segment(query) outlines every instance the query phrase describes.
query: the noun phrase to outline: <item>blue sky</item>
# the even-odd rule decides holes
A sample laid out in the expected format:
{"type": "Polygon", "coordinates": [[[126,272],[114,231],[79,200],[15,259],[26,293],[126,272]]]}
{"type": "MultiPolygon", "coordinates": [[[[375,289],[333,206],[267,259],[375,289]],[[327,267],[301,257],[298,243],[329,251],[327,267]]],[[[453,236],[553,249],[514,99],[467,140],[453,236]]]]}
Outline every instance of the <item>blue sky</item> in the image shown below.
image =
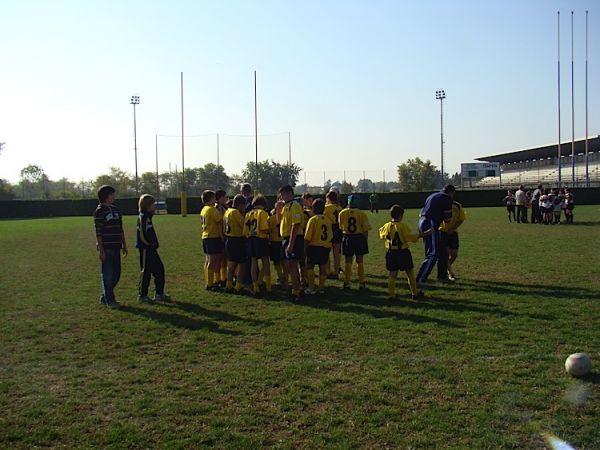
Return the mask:
{"type": "MultiPolygon", "coordinates": [[[[395,166],[410,157],[421,156],[439,164],[439,103],[435,99],[435,89],[444,88],[448,96],[444,104],[447,172],[457,171],[460,163],[484,155],[556,141],[556,10],[562,11],[563,136],[570,137],[570,11],[575,10],[576,68],[576,137],[584,135],[584,10],[589,9],[590,135],[600,134],[600,92],[597,88],[600,33],[600,9],[595,1],[297,1],[57,1],[3,0],[0,4],[0,141],[6,141],[6,150],[0,157],[0,177],[17,181],[20,169],[31,162],[42,165],[50,177],[90,178],[115,165],[134,172],[131,94],[141,95],[138,116],[139,171],[154,170],[154,134],[175,135],[180,134],[179,75],[185,73],[185,135],[213,134],[186,140],[186,166],[216,161],[216,134],[253,134],[253,69],[258,71],[259,135],[291,131],[294,161],[306,170],[309,183],[322,182],[324,169],[328,178],[358,178],[364,169],[370,179],[395,178],[395,166]]],[[[229,173],[238,173],[246,161],[254,159],[252,138],[221,137],[221,162],[229,173]]],[[[260,137],[259,159],[287,160],[288,134],[260,137]]],[[[181,164],[177,138],[159,138],[160,170],[181,164]]]]}

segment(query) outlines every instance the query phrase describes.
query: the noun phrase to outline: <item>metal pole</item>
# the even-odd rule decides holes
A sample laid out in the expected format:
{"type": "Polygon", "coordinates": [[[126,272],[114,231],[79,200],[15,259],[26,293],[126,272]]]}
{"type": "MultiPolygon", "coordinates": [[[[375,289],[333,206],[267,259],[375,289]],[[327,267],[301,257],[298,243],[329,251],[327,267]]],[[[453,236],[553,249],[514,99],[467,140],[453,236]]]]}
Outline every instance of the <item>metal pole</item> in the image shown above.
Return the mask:
{"type": "Polygon", "coordinates": [[[576,178],[575,169],[575,138],[574,121],[575,123],[574,113],[575,109],[574,108],[574,27],[573,25],[574,13],[575,12],[571,11],[571,114],[572,136],[571,148],[572,150],[572,159],[571,163],[572,173],[572,187],[575,187],[576,178]]]}
{"type": "Polygon", "coordinates": [[[135,163],[135,180],[136,197],[139,196],[139,188],[138,167],[137,146],[137,142],[136,119],[136,103],[133,103],[134,127],[134,141],[135,163]]]}
{"type": "Polygon", "coordinates": [[[588,137],[589,133],[588,126],[588,12],[586,9],[586,26],[585,31],[586,35],[585,40],[585,102],[585,183],[586,187],[590,187],[589,172],[589,156],[588,137]]]}
{"type": "Polygon", "coordinates": [[[155,151],[156,171],[156,190],[157,197],[156,199],[158,203],[160,196],[160,183],[159,176],[158,155],[158,135],[155,135],[155,151]]]}
{"type": "Polygon", "coordinates": [[[255,189],[258,189],[258,183],[259,179],[258,170],[258,143],[257,120],[257,77],[256,70],[254,70],[254,107],[255,143],[255,179],[256,177],[255,184],[255,189]]]}
{"type": "Polygon", "coordinates": [[[443,98],[444,97],[440,98],[440,117],[441,123],[440,127],[441,133],[441,142],[440,140],[441,148],[441,177],[442,187],[444,183],[444,147],[443,126],[443,98]]]}
{"type": "Polygon", "coordinates": [[[180,79],[181,104],[181,147],[182,167],[181,171],[182,175],[182,192],[185,192],[186,188],[185,184],[185,164],[184,141],[184,99],[183,76],[183,72],[181,72],[180,79]]]}
{"type": "Polygon", "coordinates": [[[561,145],[561,82],[560,59],[560,10],[557,13],[557,57],[558,55],[557,64],[557,86],[558,108],[558,142],[557,159],[558,181],[558,186],[560,187],[562,183],[562,176],[561,145]]]}
{"type": "Polygon", "coordinates": [[[217,133],[216,137],[216,141],[217,159],[217,168],[220,167],[220,146],[219,137],[219,133],[217,133]]]}

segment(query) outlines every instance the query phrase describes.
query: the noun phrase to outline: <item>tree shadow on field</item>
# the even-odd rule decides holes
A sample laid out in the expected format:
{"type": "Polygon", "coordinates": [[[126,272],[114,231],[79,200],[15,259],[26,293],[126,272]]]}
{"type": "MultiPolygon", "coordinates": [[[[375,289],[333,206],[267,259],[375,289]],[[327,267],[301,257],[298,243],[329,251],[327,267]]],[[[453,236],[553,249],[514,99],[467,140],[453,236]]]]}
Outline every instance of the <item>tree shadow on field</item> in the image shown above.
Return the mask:
{"type": "Polygon", "coordinates": [[[216,333],[234,336],[242,335],[243,333],[237,331],[221,328],[219,324],[211,321],[194,319],[188,316],[178,314],[166,313],[150,309],[146,309],[128,305],[122,305],[118,310],[124,312],[142,317],[148,318],[160,323],[169,324],[178,328],[190,330],[198,330],[205,329],[216,333]]]}
{"type": "Polygon", "coordinates": [[[567,225],[574,226],[600,226],[600,221],[581,221],[579,222],[575,221],[571,224],[569,224],[567,225]]]}
{"type": "Polygon", "coordinates": [[[400,306],[405,306],[397,301],[383,300],[373,292],[367,291],[358,293],[355,291],[338,291],[335,301],[330,297],[326,299],[319,296],[304,298],[296,304],[304,306],[338,312],[368,315],[376,319],[383,318],[390,318],[409,321],[416,323],[425,323],[427,322],[450,328],[461,328],[462,326],[451,321],[447,320],[398,311],[390,311],[381,307],[400,306]]]}
{"type": "Polygon", "coordinates": [[[171,303],[166,303],[165,306],[174,307],[191,314],[196,314],[194,315],[209,317],[220,322],[245,322],[252,325],[259,326],[271,326],[273,323],[269,321],[265,321],[256,319],[246,318],[222,311],[208,309],[198,304],[180,301],[174,301],[171,303]]]}
{"type": "Polygon", "coordinates": [[[461,283],[472,290],[477,290],[488,293],[514,295],[526,297],[533,296],[547,297],[549,299],[580,300],[596,300],[600,299],[599,290],[579,287],[555,286],[546,286],[542,284],[528,284],[509,282],[502,282],[491,280],[462,280],[461,283]]]}

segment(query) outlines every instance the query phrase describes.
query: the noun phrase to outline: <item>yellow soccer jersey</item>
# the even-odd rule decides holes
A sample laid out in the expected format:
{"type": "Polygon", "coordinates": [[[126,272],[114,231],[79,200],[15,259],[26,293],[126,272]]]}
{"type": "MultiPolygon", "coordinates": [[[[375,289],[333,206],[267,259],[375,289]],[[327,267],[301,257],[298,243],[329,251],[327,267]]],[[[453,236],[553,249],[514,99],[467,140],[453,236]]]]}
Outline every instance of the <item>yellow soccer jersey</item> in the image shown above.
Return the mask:
{"type": "Polygon", "coordinates": [[[302,231],[305,233],[308,222],[311,218],[315,215],[312,209],[308,208],[304,208],[303,211],[302,231]]]}
{"type": "Polygon", "coordinates": [[[335,225],[339,225],[339,213],[341,212],[342,208],[342,207],[337,204],[331,203],[326,203],[325,208],[324,215],[329,219],[331,223],[335,225]]]}
{"type": "Polygon", "coordinates": [[[208,206],[204,206],[201,212],[202,232],[202,239],[217,238],[222,238],[222,222],[223,218],[222,214],[218,211],[216,207],[211,205],[206,205],[208,206]]]}
{"type": "Polygon", "coordinates": [[[307,226],[304,239],[306,244],[310,246],[316,246],[328,248],[332,248],[332,240],[333,234],[331,221],[323,215],[315,215],[309,219],[307,226]]]}
{"type": "Polygon", "coordinates": [[[224,232],[225,236],[232,237],[244,237],[244,215],[238,210],[234,208],[230,208],[225,212],[224,219],[224,232]]]}
{"type": "Polygon", "coordinates": [[[363,234],[367,232],[371,229],[367,216],[364,212],[356,208],[344,208],[339,215],[339,222],[340,228],[344,234],[348,235],[363,234]]]}
{"type": "Polygon", "coordinates": [[[465,211],[461,204],[455,201],[454,200],[452,207],[452,216],[450,222],[442,222],[439,229],[441,231],[446,231],[452,229],[454,230],[459,221],[464,221],[466,218],[465,211]]]}
{"type": "Polygon", "coordinates": [[[275,210],[273,210],[269,219],[269,236],[271,242],[282,242],[280,231],[280,224],[277,217],[275,210]]]}
{"type": "Polygon", "coordinates": [[[392,221],[385,224],[384,226],[380,228],[379,233],[380,239],[385,240],[385,248],[388,250],[396,250],[408,248],[408,243],[417,242],[419,238],[419,233],[413,233],[405,223],[392,221]]]}
{"type": "Polygon", "coordinates": [[[280,230],[282,238],[286,238],[290,237],[293,224],[299,224],[300,226],[299,230],[297,235],[303,235],[302,225],[304,214],[303,209],[297,201],[293,200],[286,203],[282,211],[282,215],[280,227],[280,230]]]}
{"type": "Polygon", "coordinates": [[[245,219],[245,233],[247,237],[269,238],[269,218],[268,213],[261,208],[255,208],[246,214],[245,219]]]}

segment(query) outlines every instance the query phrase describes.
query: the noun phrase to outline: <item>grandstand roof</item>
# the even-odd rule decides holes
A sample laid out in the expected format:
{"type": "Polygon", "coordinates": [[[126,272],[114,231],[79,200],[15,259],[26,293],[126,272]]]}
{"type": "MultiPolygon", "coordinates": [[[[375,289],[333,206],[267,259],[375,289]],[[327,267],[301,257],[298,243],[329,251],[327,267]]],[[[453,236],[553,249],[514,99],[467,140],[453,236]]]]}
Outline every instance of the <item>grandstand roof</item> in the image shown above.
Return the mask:
{"type": "MultiPolygon", "coordinates": [[[[508,164],[534,160],[545,159],[557,156],[557,143],[548,145],[518,150],[510,152],[483,157],[475,158],[477,161],[492,162],[497,162],[501,164],[508,164]]],[[[596,152],[600,151],[600,136],[597,136],[588,138],[588,146],[589,152],[596,152]]],[[[561,143],[561,156],[570,156],[572,152],[571,141],[561,143]]],[[[575,141],[575,153],[580,154],[585,153],[585,139],[579,139],[575,141]]]]}

